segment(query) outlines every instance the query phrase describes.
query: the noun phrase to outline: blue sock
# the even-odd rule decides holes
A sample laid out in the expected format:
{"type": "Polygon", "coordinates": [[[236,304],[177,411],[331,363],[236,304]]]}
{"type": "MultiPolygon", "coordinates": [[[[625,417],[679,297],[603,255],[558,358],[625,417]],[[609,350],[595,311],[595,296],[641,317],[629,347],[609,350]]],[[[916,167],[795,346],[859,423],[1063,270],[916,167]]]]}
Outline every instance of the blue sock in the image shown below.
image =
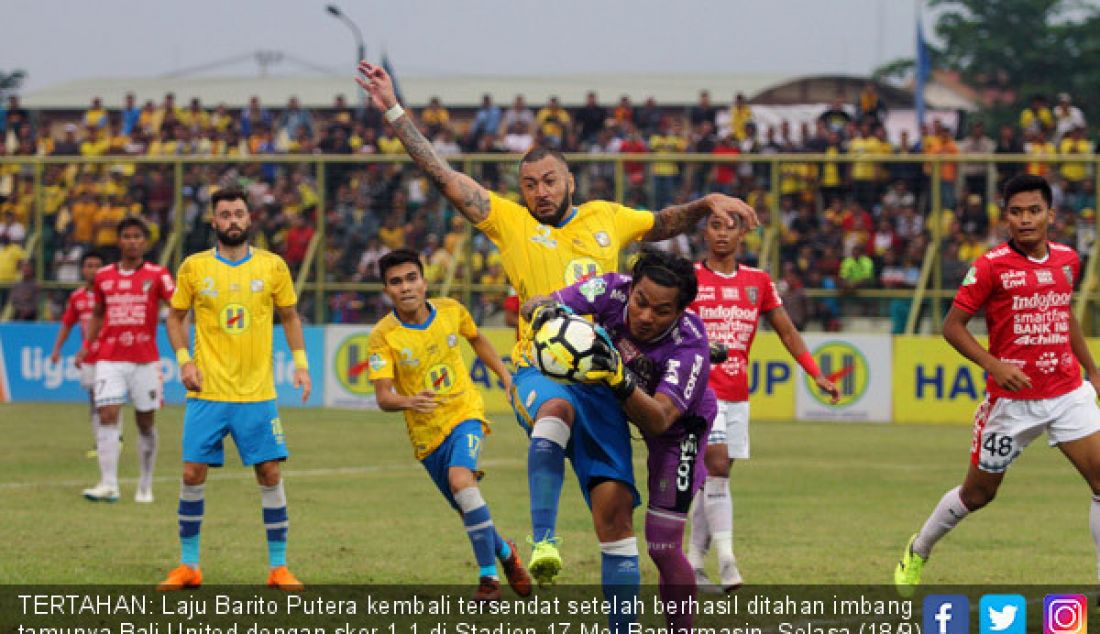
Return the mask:
{"type": "Polygon", "coordinates": [[[601,559],[602,587],[606,600],[613,602],[615,609],[608,615],[610,634],[627,634],[630,624],[636,622],[638,596],[640,587],[640,572],[636,538],[632,537],[614,542],[601,544],[601,559]]]}
{"type": "Polygon", "coordinates": [[[560,419],[555,417],[545,417],[536,421],[532,433],[528,456],[528,473],[530,497],[530,510],[534,542],[554,538],[558,508],[564,477],[565,445],[566,447],[571,429],[560,419]]]}
{"type": "Polygon", "coordinates": [[[204,485],[187,485],[181,483],[181,487],[178,511],[179,534],[181,547],[181,563],[195,567],[199,566],[200,542],[200,530],[204,512],[204,485]]]}
{"type": "Polygon", "coordinates": [[[286,566],[287,561],[286,557],[288,526],[288,517],[285,494],[281,480],[278,484],[270,487],[261,485],[263,521],[265,526],[270,567],[286,566]]]}
{"type": "Polygon", "coordinates": [[[455,501],[462,512],[463,521],[479,567],[479,576],[499,577],[495,560],[496,544],[496,530],[491,518],[490,512],[477,487],[469,487],[459,491],[454,494],[455,501]]]}
{"type": "Polygon", "coordinates": [[[495,547],[495,551],[498,559],[502,561],[506,560],[511,557],[511,549],[509,545],[498,532],[494,530],[495,547]]]}

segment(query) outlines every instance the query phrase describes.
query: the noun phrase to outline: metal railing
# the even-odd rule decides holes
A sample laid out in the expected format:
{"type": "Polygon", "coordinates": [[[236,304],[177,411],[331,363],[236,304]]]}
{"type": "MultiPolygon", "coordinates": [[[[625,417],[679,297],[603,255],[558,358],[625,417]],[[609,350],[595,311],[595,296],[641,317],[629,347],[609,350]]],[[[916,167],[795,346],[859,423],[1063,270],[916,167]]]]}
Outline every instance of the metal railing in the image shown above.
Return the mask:
{"type": "MultiPolygon", "coordinates": [[[[944,301],[954,296],[955,288],[943,288],[941,243],[944,237],[942,195],[944,166],[956,165],[956,186],[965,178],[958,168],[968,164],[985,164],[987,188],[984,199],[991,200],[998,164],[1045,164],[1055,173],[1058,165],[1070,163],[1083,166],[1096,191],[1100,191],[1100,155],[948,155],[892,154],[888,155],[770,154],[717,155],[684,153],[648,154],[576,154],[566,155],[577,174],[591,164],[611,164],[614,200],[623,203],[628,191],[628,167],[640,164],[647,168],[646,191],[652,191],[652,164],[676,163],[682,172],[704,166],[753,164],[767,166],[768,195],[772,201],[780,201],[783,165],[814,165],[819,173],[825,166],[840,165],[882,166],[903,163],[920,165],[928,184],[928,201],[924,225],[931,238],[922,260],[918,286],[913,290],[863,289],[843,296],[869,302],[905,298],[912,299],[905,324],[905,333],[921,331],[922,315],[928,319],[928,330],[938,333],[944,301]]],[[[30,169],[34,190],[34,214],[29,232],[28,252],[33,252],[37,283],[45,290],[71,288],[78,284],[46,280],[43,235],[46,219],[44,207],[45,169],[55,165],[103,166],[120,165],[163,165],[171,168],[173,195],[169,231],[161,235],[164,245],[159,261],[175,269],[184,257],[185,236],[192,227],[186,224],[183,213],[185,169],[192,166],[229,166],[247,164],[312,166],[319,211],[327,210],[328,174],[331,165],[411,164],[411,159],[404,155],[255,155],[251,156],[103,157],[0,157],[0,167],[15,164],[30,169]]],[[[315,230],[294,286],[300,293],[313,295],[312,320],[324,322],[327,293],[350,290],[365,293],[381,292],[381,283],[328,281],[325,261],[326,213],[316,213],[315,230]]],[[[431,284],[432,291],[455,294],[469,307],[474,292],[506,292],[507,286],[477,284],[469,265],[473,260],[473,229],[467,222],[460,258],[467,264],[465,274],[459,277],[453,264],[442,284],[431,284]]],[[[1100,278],[1100,240],[1093,241],[1073,311],[1087,333],[1094,333],[1100,320],[1093,292],[1100,278]]],[[[771,209],[760,247],[760,264],[776,278],[780,271],[782,222],[777,209],[771,209]]],[[[497,154],[468,154],[449,158],[451,163],[466,173],[476,174],[484,164],[508,165],[514,171],[519,155],[497,154]]],[[[806,289],[808,297],[842,297],[839,291],[806,289]]],[[[816,189],[821,185],[811,178],[807,186],[816,189]]],[[[0,316],[9,316],[11,307],[6,307],[0,316]]]]}

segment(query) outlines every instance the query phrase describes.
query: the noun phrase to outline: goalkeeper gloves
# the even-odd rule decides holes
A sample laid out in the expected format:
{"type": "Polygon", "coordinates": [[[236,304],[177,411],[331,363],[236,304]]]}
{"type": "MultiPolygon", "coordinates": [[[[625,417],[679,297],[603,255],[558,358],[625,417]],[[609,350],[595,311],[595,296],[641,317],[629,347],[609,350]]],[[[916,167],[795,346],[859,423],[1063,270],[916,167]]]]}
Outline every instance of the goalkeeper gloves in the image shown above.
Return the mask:
{"type": "Polygon", "coordinates": [[[551,301],[537,306],[533,312],[530,321],[532,334],[538,332],[544,324],[555,318],[564,318],[574,314],[572,310],[557,302],[551,301]]]}
{"type": "Polygon", "coordinates": [[[592,369],[585,374],[585,380],[591,382],[602,382],[609,387],[618,400],[625,401],[632,394],[637,386],[637,381],[633,374],[622,362],[621,356],[606,333],[602,328],[597,328],[600,336],[595,340],[592,350],[592,369]]]}

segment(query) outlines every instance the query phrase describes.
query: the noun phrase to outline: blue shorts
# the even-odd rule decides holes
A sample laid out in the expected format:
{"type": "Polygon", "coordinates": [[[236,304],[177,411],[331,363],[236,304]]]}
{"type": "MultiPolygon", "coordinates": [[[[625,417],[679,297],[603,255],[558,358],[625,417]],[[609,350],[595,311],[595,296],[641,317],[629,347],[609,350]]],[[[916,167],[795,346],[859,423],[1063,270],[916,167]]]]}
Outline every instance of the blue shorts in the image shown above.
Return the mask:
{"type": "Polygon", "coordinates": [[[187,398],[183,428],[182,457],[185,462],[196,462],[218,467],[224,464],[223,441],[226,435],[232,435],[242,461],[246,466],[273,460],[285,460],[288,455],[282,426],[274,400],[255,402],[227,402],[187,398]]]}
{"type": "Polygon", "coordinates": [[[518,422],[529,436],[538,410],[548,400],[558,398],[566,400],[573,406],[575,414],[570,440],[566,449],[586,502],[591,508],[590,489],[604,480],[620,481],[629,486],[636,506],[640,505],[641,498],[635,485],[631,443],[627,419],[620,404],[607,386],[592,384],[563,384],[546,377],[533,367],[524,366],[517,368],[513,376],[516,392],[513,403],[518,422]]]}
{"type": "Polygon", "coordinates": [[[448,470],[452,467],[466,467],[477,475],[478,471],[477,467],[483,436],[482,421],[475,419],[470,419],[464,421],[451,430],[443,442],[431,453],[420,461],[437,487],[454,509],[460,510],[453,497],[449,483],[448,470]]]}

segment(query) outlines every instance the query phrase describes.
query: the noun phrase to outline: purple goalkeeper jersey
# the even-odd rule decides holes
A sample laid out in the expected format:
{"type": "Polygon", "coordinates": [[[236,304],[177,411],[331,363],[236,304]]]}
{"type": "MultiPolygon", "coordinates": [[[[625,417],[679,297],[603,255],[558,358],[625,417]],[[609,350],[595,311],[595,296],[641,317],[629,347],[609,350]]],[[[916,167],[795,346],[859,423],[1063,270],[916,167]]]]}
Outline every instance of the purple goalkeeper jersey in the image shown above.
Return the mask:
{"type": "Polygon", "coordinates": [[[667,331],[653,341],[639,342],[630,335],[626,320],[631,277],[610,273],[580,282],[555,292],[553,297],[579,314],[590,315],[607,331],[622,357],[624,365],[636,376],[639,388],[651,395],[661,393],[669,397],[683,415],[660,436],[644,435],[648,450],[648,485],[651,507],[686,513],[693,497],[705,480],[706,470],[697,465],[697,457],[702,455],[710,428],[717,414],[717,398],[708,385],[710,369],[708,338],[702,320],[694,314],[686,312],[667,331]]]}

